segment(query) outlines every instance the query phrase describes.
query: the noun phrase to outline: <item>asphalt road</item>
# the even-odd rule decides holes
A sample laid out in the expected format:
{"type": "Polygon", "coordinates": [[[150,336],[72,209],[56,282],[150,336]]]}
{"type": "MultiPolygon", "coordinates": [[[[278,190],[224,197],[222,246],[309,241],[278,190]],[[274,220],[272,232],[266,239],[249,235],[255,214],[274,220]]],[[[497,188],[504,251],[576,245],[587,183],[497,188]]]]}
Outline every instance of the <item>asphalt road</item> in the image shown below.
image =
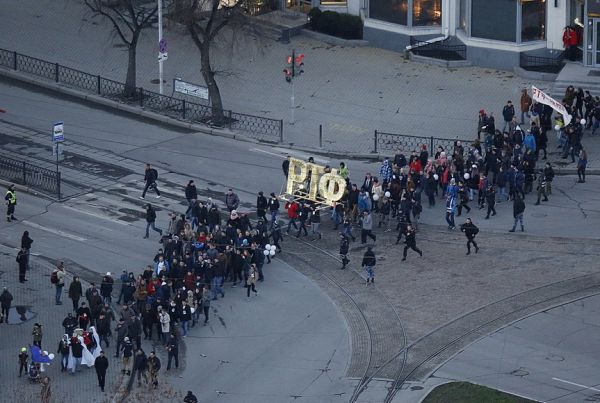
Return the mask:
{"type": "Polygon", "coordinates": [[[597,401],[600,397],[600,380],[597,375],[600,370],[600,296],[593,296],[551,309],[519,321],[475,343],[463,351],[433,374],[428,383],[434,383],[458,379],[468,381],[502,390],[542,402],[570,402],[597,401]]]}
{"type": "MultiPolygon", "coordinates": [[[[142,161],[147,161],[169,170],[185,173],[196,179],[203,179],[217,188],[235,187],[248,195],[255,195],[260,188],[267,193],[280,191],[284,184],[281,165],[289,151],[285,149],[190,132],[157,125],[83,104],[30,87],[17,86],[0,79],[0,106],[7,111],[0,118],[48,133],[49,142],[53,122],[60,120],[65,121],[65,138],[109,151],[140,161],[140,175],[143,171],[142,161]]],[[[378,172],[378,165],[359,161],[346,161],[350,171],[362,175],[368,170],[378,172]]],[[[325,157],[315,156],[315,161],[323,165],[330,163],[334,167],[340,166],[338,161],[331,162],[325,157]]],[[[294,150],[291,155],[306,160],[311,155],[294,150]]]]}
{"type": "MultiPolygon", "coordinates": [[[[344,378],[350,352],[350,340],[344,319],[328,297],[308,279],[283,262],[276,260],[265,269],[267,280],[259,285],[260,295],[246,302],[244,288],[226,289],[226,298],[212,304],[210,325],[197,327],[189,333],[187,370],[170,375],[172,384],[183,391],[190,389],[198,392],[204,401],[238,401],[283,402],[301,398],[306,402],[343,402],[352,393],[353,381],[344,378]]],[[[244,200],[253,201],[255,192],[249,189],[278,190],[282,178],[281,163],[286,151],[194,133],[187,133],[145,123],[5,83],[0,83],[0,105],[9,110],[3,119],[46,132],[53,121],[64,120],[67,138],[140,160],[140,173],[144,161],[157,161],[157,166],[194,177],[200,187],[212,186],[221,190],[229,186],[248,191],[237,191],[244,200]]],[[[51,259],[65,259],[68,265],[78,265],[101,274],[107,271],[119,273],[124,269],[140,273],[159,247],[157,234],[152,232],[149,240],[142,239],[145,226],[140,196],[141,182],[125,178],[105,191],[99,190],[56,203],[19,192],[16,216],[20,221],[0,226],[0,243],[16,251],[23,231],[28,230],[35,241],[33,252],[51,259]]],[[[147,198],[159,207],[158,226],[164,228],[167,220],[165,211],[185,211],[180,197],[171,198],[167,192],[160,200],[147,198]]],[[[350,162],[351,169],[363,164],[350,162]]]]}

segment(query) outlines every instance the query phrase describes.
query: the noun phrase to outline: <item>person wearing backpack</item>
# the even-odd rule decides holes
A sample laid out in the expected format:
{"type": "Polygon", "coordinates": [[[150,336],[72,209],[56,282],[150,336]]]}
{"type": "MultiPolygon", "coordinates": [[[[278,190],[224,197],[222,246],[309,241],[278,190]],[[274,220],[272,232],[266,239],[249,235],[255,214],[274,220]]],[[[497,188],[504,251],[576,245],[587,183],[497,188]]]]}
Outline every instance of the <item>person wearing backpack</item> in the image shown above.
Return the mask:
{"type": "Polygon", "coordinates": [[[476,235],[477,235],[479,231],[478,227],[473,224],[471,219],[467,217],[467,220],[460,227],[462,232],[464,232],[467,239],[467,251],[466,255],[469,255],[471,252],[470,245],[472,244],[475,248],[475,253],[478,253],[479,249],[477,244],[474,239],[476,235]]]}
{"type": "Polygon", "coordinates": [[[56,290],[55,299],[55,305],[62,305],[61,298],[62,294],[62,290],[65,284],[64,281],[65,274],[64,267],[64,261],[57,261],[56,269],[52,272],[51,277],[51,283],[55,285],[56,290]]]}
{"type": "Polygon", "coordinates": [[[145,172],[144,176],[145,186],[142,194],[140,197],[141,199],[145,199],[146,192],[150,189],[154,190],[157,194],[156,198],[160,198],[160,192],[157,186],[156,181],[158,178],[158,173],[156,169],[152,168],[150,164],[146,164],[145,172]]]}

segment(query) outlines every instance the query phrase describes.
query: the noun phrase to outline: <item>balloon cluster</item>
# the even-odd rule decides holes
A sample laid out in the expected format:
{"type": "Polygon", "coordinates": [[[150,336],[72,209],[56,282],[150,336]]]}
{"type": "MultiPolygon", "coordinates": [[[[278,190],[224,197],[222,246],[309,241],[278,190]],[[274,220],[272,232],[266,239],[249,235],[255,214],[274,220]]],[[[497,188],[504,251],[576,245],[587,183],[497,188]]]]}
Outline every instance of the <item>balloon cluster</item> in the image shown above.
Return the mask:
{"type": "Polygon", "coordinates": [[[263,253],[266,256],[275,256],[276,252],[276,245],[274,245],[266,244],[263,253]]]}

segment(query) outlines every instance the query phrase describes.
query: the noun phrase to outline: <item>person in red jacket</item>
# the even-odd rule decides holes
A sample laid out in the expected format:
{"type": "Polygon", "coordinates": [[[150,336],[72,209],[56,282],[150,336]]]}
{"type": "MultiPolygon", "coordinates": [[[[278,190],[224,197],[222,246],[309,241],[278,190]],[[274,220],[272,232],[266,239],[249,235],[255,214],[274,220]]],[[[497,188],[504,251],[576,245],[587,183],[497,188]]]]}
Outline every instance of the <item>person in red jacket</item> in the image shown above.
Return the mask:
{"type": "Polygon", "coordinates": [[[563,44],[566,51],[566,54],[569,60],[575,61],[577,56],[577,51],[578,39],[577,32],[569,26],[566,26],[563,35],[563,44]]]}
{"type": "Polygon", "coordinates": [[[288,202],[285,204],[285,208],[287,211],[289,220],[286,234],[289,234],[290,229],[292,224],[297,231],[298,228],[296,223],[296,219],[298,218],[298,213],[299,205],[294,201],[290,201],[292,202],[288,202]]]}

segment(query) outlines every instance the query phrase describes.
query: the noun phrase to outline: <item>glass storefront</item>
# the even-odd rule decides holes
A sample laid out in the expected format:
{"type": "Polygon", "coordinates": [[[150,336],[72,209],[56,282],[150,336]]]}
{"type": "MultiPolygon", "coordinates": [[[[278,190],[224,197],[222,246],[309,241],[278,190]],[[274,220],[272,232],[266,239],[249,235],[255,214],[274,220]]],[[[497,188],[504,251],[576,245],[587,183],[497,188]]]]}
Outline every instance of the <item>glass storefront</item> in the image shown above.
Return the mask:
{"type": "Polygon", "coordinates": [[[436,25],[441,25],[441,0],[413,0],[413,26],[436,25]]]}
{"type": "Polygon", "coordinates": [[[516,0],[471,0],[471,36],[481,38],[505,41],[516,42],[516,31],[517,13],[516,0]]]}
{"type": "Polygon", "coordinates": [[[540,40],[544,40],[546,36],[546,0],[522,0],[521,21],[521,41],[524,42],[540,40]]]}
{"type": "Polygon", "coordinates": [[[380,20],[402,25],[407,25],[408,15],[408,0],[369,0],[369,17],[380,20]]]}

